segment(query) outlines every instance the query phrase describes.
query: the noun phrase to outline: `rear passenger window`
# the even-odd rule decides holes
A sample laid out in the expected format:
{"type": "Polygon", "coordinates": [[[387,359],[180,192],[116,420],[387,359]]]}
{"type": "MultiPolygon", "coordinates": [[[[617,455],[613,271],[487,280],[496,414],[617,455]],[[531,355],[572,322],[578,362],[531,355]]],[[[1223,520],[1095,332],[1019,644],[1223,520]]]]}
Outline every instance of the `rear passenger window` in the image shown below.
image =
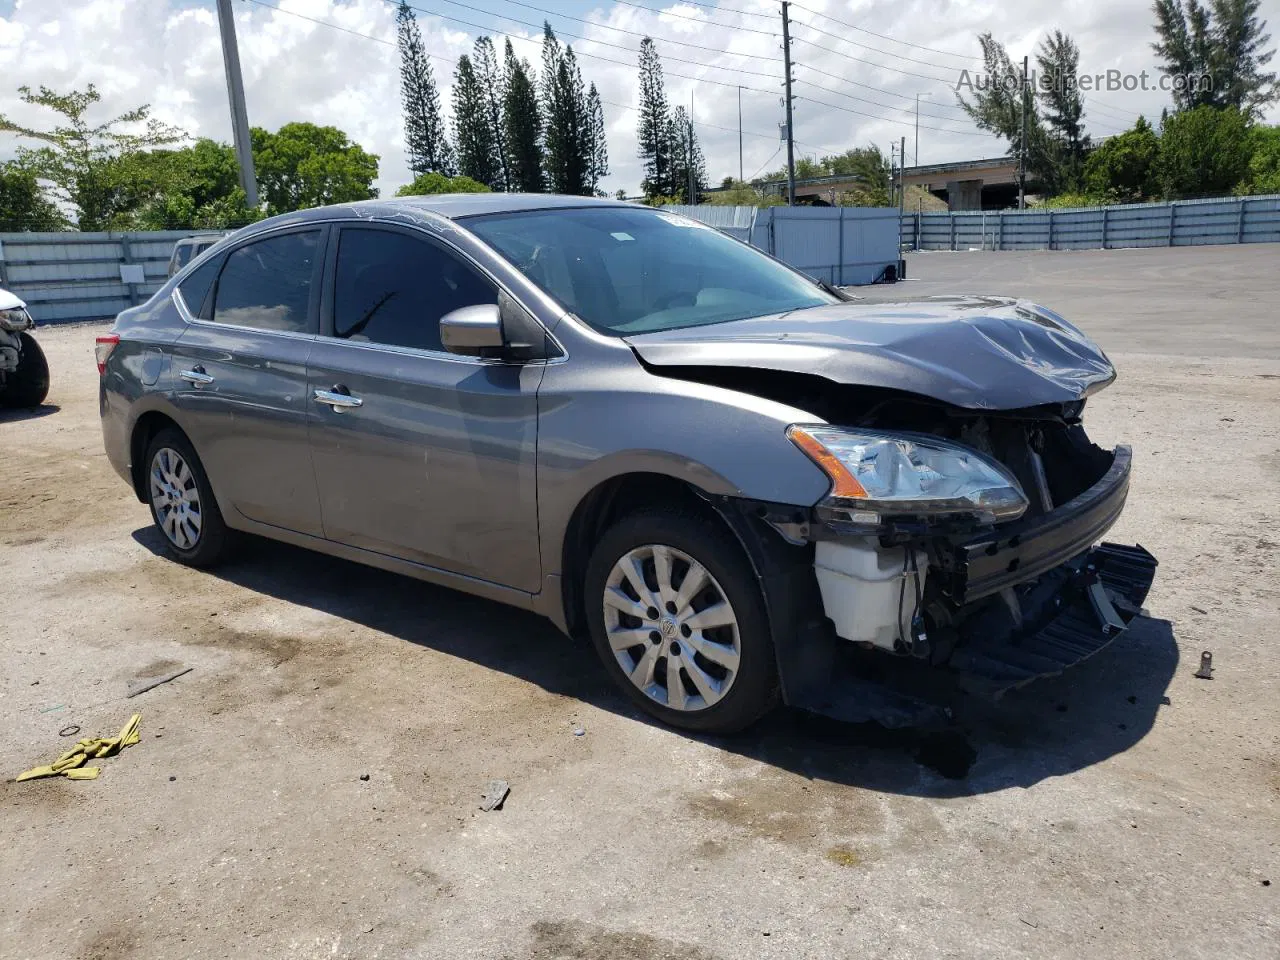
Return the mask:
{"type": "Polygon", "coordinates": [[[312,332],[309,307],[320,237],[318,230],[272,236],[242,246],[228,255],[218,280],[214,301],[212,319],[217,322],[262,329],[295,332],[312,332]]]}
{"type": "Polygon", "coordinates": [[[183,300],[192,316],[208,319],[209,313],[208,295],[222,262],[216,257],[213,261],[203,264],[178,284],[178,288],[183,300]]]}
{"type": "Polygon", "coordinates": [[[461,307],[497,302],[497,288],[471,266],[431,242],[397,231],[347,228],[341,232],[336,267],[334,306],[334,328],[337,337],[382,344],[442,351],[438,322],[443,315],[461,307]]]}

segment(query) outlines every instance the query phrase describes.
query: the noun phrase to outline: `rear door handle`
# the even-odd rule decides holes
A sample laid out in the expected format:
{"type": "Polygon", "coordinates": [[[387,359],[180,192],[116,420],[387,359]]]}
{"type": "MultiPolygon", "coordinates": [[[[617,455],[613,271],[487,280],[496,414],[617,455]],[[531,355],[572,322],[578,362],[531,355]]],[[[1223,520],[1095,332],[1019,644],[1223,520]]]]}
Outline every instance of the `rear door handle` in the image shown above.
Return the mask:
{"type": "Polygon", "coordinates": [[[191,369],[180,372],[180,378],[198,388],[205,385],[212,384],[215,379],[212,375],[207,374],[202,366],[197,366],[191,369]]]}
{"type": "Polygon", "coordinates": [[[360,407],[363,403],[362,399],[351,395],[344,388],[336,387],[332,391],[318,389],[314,390],[314,398],[317,402],[331,406],[335,413],[340,413],[346,410],[360,407]]]}

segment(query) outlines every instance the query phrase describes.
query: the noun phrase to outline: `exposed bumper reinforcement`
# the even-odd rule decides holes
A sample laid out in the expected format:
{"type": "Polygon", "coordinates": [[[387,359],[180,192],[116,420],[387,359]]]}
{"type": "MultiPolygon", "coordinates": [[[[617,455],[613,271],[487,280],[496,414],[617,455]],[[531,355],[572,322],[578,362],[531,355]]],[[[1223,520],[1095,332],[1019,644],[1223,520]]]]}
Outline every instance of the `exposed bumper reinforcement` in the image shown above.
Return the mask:
{"type": "Polygon", "coordinates": [[[940,552],[937,569],[944,592],[959,606],[996,593],[1006,587],[1029,581],[1077,556],[1099,540],[1117,520],[1127,499],[1133,452],[1127,445],[1116,446],[1111,467],[1095,484],[1078,496],[1049,513],[1031,520],[1006,525],[940,552]]]}
{"type": "Polygon", "coordinates": [[[981,638],[967,638],[965,644],[953,654],[949,664],[960,672],[962,686],[972,693],[998,698],[1004,693],[1043,677],[1056,675],[1102,650],[1116,639],[1137,617],[1154,578],[1157,560],[1141,546],[1127,546],[1105,543],[1090,551],[1080,568],[1059,594],[1061,604],[1048,622],[1021,635],[996,643],[983,643],[981,638]]]}

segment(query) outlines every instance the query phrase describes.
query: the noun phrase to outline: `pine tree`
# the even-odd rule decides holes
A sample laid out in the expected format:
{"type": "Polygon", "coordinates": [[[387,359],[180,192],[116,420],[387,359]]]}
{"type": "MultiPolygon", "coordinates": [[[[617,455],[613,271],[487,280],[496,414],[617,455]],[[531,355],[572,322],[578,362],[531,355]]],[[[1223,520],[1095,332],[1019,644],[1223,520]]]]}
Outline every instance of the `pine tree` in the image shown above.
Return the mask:
{"type": "Polygon", "coordinates": [[[588,186],[591,193],[601,196],[600,183],[609,173],[607,139],[602,104],[596,87],[593,82],[588,90],[587,104],[589,139],[589,167],[588,186]]]}
{"type": "Polygon", "coordinates": [[[549,188],[556,193],[581,195],[589,192],[590,142],[586,99],[580,70],[571,47],[561,47],[549,24],[544,24],[543,71],[541,80],[542,108],[544,120],[545,173],[549,188]]]}
{"type": "Polygon", "coordinates": [[[527,192],[541,192],[544,188],[541,144],[542,128],[540,108],[529,62],[516,59],[510,39],[507,39],[504,53],[504,74],[503,127],[509,162],[512,189],[527,192]]]}
{"type": "Polygon", "coordinates": [[[502,178],[487,112],[487,97],[481,88],[470,58],[464,54],[458,59],[453,88],[454,136],[457,152],[459,173],[492,188],[500,188],[502,178]]]}
{"type": "Polygon", "coordinates": [[[1202,106],[1234,107],[1252,119],[1259,119],[1265,107],[1280,98],[1276,74],[1263,71],[1275,54],[1266,48],[1272,38],[1265,33],[1266,23],[1257,17],[1260,0],[1210,0],[1207,7],[1193,0],[1155,0],[1157,42],[1151,47],[1164,62],[1160,70],[1174,81],[1172,92],[1175,108],[1180,111],[1202,106]]]}
{"type": "Polygon", "coordinates": [[[496,54],[492,41],[487,35],[476,39],[474,46],[473,67],[484,101],[485,118],[490,128],[490,138],[493,143],[501,180],[500,189],[508,191],[513,189],[502,111],[505,95],[504,88],[505,78],[498,66],[496,54]]]}
{"type": "Polygon", "coordinates": [[[688,114],[683,106],[679,106],[673,111],[667,132],[672,181],[670,195],[682,197],[685,203],[697,203],[697,192],[706,188],[706,177],[705,160],[688,114]],[[690,196],[691,166],[694,189],[690,196]]]}
{"type": "Polygon", "coordinates": [[[638,155],[644,162],[644,176],[641,188],[647,198],[671,195],[673,186],[671,172],[670,141],[670,116],[664,86],[661,64],[652,39],[645,36],[641,43],[639,54],[639,87],[640,101],[638,130],[638,155]]]}
{"type": "Polygon", "coordinates": [[[401,0],[397,15],[398,44],[401,58],[401,89],[404,114],[406,147],[410,168],[414,173],[439,172],[447,176],[454,172],[453,153],[447,138],[440,110],[439,95],[414,13],[405,0],[401,0]]]}
{"type": "Polygon", "coordinates": [[[1076,81],[1079,63],[1079,49],[1070,36],[1056,30],[1042,40],[1036,54],[1039,88],[1037,94],[1049,134],[1056,142],[1054,147],[1059,156],[1059,179],[1064,190],[1080,191],[1085,157],[1092,144],[1084,129],[1084,103],[1076,81]]]}

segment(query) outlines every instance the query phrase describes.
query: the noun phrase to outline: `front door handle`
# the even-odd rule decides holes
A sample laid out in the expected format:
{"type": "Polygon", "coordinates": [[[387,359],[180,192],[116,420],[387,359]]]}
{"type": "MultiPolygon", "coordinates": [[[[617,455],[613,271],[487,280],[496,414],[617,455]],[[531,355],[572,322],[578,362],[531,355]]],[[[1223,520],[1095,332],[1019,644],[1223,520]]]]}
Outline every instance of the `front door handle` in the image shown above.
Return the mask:
{"type": "Polygon", "coordinates": [[[181,371],[180,376],[183,380],[193,385],[198,388],[213,383],[215,379],[212,375],[207,374],[202,366],[195,366],[192,369],[181,371]]]}
{"type": "Polygon", "coordinates": [[[341,385],[337,385],[331,390],[315,389],[314,398],[317,402],[331,406],[335,413],[341,413],[345,410],[361,407],[363,403],[362,399],[351,395],[347,389],[341,385]]]}

